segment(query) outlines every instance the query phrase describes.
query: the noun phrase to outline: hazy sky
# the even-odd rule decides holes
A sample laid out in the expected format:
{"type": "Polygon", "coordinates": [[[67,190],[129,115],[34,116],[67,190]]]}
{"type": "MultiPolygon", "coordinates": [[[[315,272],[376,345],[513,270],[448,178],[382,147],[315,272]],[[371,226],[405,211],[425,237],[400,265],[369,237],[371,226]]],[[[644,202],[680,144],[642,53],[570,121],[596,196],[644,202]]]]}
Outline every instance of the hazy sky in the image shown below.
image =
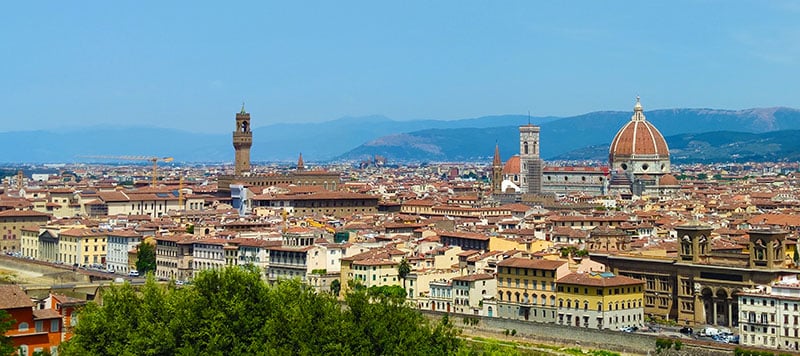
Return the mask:
{"type": "Polygon", "coordinates": [[[646,109],[692,107],[732,109],[775,106],[800,107],[800,3],[775,1],[473,1],[452,1],[286,1],[278,2],[130,1],[9,1],[0,7],[0,131],[112,124],[181,128],[198,132],[228,131],[243,99],[256,127],[279,122],[325,121],[341,117],[379,114],[401,120],[426,118],[451,119],[501,114],[521,114],[566,116],[601,110],[631,110],[638,93],[646,109]]]}

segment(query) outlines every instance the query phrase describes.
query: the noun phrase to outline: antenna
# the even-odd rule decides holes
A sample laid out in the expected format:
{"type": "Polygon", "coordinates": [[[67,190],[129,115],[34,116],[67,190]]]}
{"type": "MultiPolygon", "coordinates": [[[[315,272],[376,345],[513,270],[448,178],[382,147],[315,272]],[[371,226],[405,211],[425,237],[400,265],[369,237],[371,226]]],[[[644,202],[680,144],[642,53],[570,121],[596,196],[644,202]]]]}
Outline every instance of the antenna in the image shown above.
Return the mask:
{"type": "Polygon", "coordinates": [[[528,124],[530,127],[531,123],[531,119],[530,112],[528,109],[528,124]]]}

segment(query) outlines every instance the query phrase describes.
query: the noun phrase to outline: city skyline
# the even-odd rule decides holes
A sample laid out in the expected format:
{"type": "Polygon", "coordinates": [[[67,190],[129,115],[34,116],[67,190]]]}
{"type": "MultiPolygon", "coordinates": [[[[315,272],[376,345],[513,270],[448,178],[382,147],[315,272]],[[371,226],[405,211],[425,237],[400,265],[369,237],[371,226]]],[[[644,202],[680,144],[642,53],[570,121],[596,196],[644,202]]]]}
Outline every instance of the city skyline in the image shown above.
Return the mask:
{"type": "Polygon", "coordinates": [[[580,2],[573,5],[508,2],[499,4],[454,2],[386,4],[364,2],[297,4],[248,3],[225,7],[202,4],[97,4],[85,7],[57,4],[37,9],[26,3],[8,4],[0,36],[10,56],[5,56],[0,101],[1,132],[104,125],[161,127],[208,133],[231,130],[229,119],[243,101],[260,126],[289,122],[322,122],[346,116],[384,115],[396,120],[465,118],[530,112],[534,116],[569,116],[604,110],[628,111],[633,98],[639,94],[648,110],[682,107],[728,109],[781,106],[800,107],[796,94],[800,85],[788,77],[800,59],[800,26],[794,23],[800,7],[790,2],[736,2],[709,1],[641,4],[580,2]]]}

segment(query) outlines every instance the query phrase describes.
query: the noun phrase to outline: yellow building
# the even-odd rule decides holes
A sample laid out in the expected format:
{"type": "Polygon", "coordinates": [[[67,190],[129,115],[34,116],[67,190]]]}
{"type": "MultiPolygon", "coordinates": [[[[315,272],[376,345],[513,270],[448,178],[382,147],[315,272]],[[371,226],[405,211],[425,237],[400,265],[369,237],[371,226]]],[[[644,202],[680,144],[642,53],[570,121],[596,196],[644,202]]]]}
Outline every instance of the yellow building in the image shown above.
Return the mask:
{"type": "Polygon", "coordinates": [[[497,316],[503,318],[527,320],[542,322],[556,322],[556,280],[570,273],[568,263],[564,261],[538,260],[514,257],[503,260],[497,264],[497,316]]]}
{"type": "Polygon", "coordinates": [[[81,229],[72,229],[61,231],[59,235],[59,260],[67,264],[77,264],[83,266],[88,266],[92,264],[105,264],[107,244],[107,233],[104,229],[90,228],[92,229],[85,228],[81,229]]]}
{"type": "Polygon", "coordinates": [[[341,259],[341,291],[340,296],[346,295],[350,282],[360,283],[366,287],[388,285],[402,285],[402,281],[399,277],[397,268],[399,264],[405,256],[405,252],[395,249],[373,249],[351,256],[345,257],[341,259]]]}
{"type": "Polygon", "coordinates": [[[553,242],[544,240],[529,240],[518,238],[510,238],[502,236],[491,236],[489,240],[489,251],[508,251],[512,250],[525,251],[531,253],[543,251],[553,246],[553,242]]]}
{"type": "Polygon", "coordinates": [[[572,273],[560,278],[557,282],[558,318],[556,323],[577,327],[618,330],[625,327],[642,327],[644,314],[643,303],[644,292],[643,290],[644,282],[640,280],[607,273],[572,273]]]}
{"type": "Polygon", "coordinates": [[[47,214],[30,210],[6,210],[0,212],[0,243],[0,249],[3,253],[8,252],[17,252],[20,248],[21,232],[24,227],[37,226],[45,225],[49,221],[51,216],[47,214]]]}

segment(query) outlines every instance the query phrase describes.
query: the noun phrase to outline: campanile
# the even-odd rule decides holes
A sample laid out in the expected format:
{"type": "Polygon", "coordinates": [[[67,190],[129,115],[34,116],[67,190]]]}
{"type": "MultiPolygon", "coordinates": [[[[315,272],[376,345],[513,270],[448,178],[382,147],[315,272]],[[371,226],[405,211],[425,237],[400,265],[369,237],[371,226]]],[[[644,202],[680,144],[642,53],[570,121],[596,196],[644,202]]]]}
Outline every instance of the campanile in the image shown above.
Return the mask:
{"type": "Polygon", "coordinates": [[[236,114],[236,129],[233,133],[233,144],[235,151],[235,177],[250,172],[250,149],[252,145],[252,133],[250,123],[250,114],[246,112],[243,103],[241,111],[236,114]]]}

